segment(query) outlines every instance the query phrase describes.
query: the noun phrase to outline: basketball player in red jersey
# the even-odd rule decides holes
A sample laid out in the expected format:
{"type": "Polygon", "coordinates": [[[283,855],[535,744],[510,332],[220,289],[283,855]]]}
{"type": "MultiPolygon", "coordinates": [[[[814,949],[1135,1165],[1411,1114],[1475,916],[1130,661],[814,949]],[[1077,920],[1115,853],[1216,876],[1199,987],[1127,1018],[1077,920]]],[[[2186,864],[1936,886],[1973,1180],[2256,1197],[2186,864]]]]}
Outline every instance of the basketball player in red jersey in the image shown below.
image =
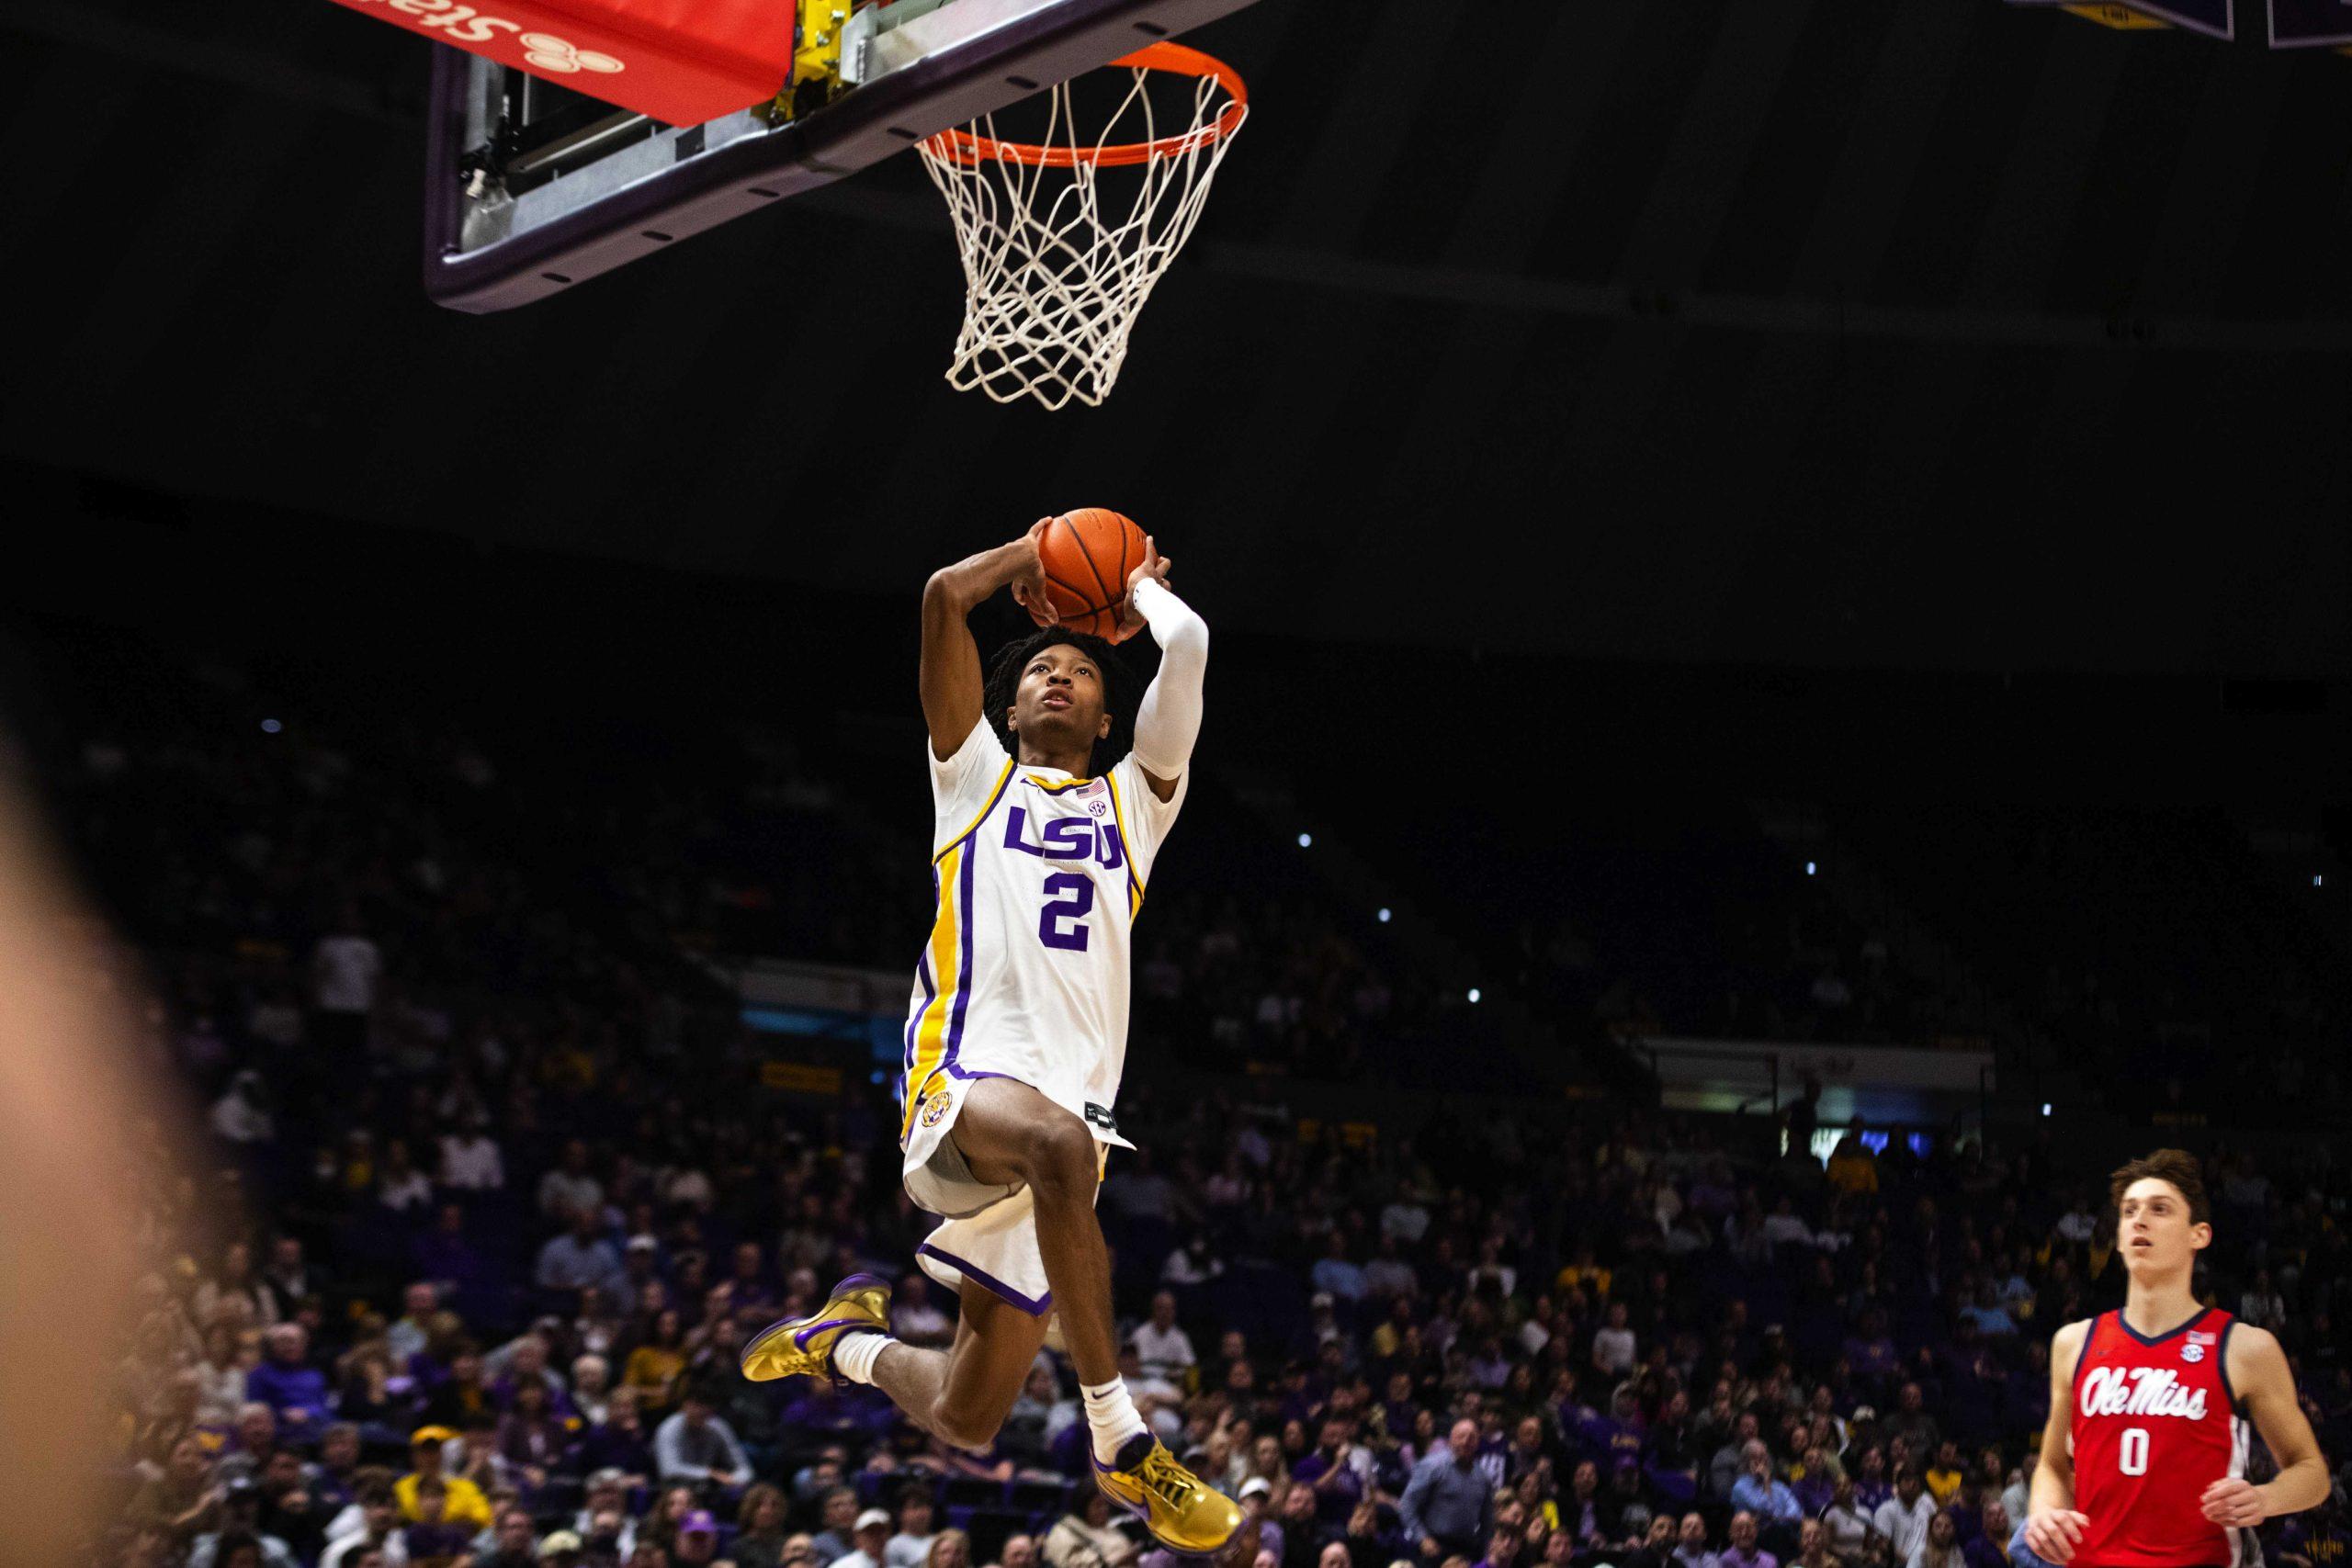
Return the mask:
{"type": "Polygon", "coordinates": [[[2199,1303],[2190,1288],[2195,1258],[2212,1240],[2208,1204],[2197,1161],[2182,1150],[2163,1150],[2118,1168],[2109,1184],[2129,1282],[2124,1308],[2061,1328],[2052,1343],[2052,1405],[2021,1542],[2046,1562],[2073,1568],[2250,1568],[2260,1561],[2253,1529],[2271,1517],[2310,1508],[2329,1495],[2329,1476],[2311,1426],[2300,1408],[2287,1359],[2274,1335],[2199,1303]],[[2278,1476],[2259,1487],[2245,1479],[2249,1422],[2280,1466],[2278,1476]]]}

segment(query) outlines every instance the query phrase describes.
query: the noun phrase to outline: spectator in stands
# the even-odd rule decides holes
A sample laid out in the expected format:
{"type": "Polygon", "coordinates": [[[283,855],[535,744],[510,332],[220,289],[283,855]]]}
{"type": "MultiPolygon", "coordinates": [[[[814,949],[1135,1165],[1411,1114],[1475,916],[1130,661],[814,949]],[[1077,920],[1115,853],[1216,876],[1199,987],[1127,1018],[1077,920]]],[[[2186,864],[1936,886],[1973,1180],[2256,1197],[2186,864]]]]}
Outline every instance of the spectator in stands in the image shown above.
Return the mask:
{"type": "Polygon", "coordinates": [[[676,1384],[686,1365],[683,1314],[675,1308],[666,1308],[655,1316],[649,1338],[631,1351],[624,1369],[622,1392],[631,1393],[638,1403],[647,1408],[658,1410],[668,1406],[676,1384]]]}
{"type": "Polygon", "coordinates": [[[1311,1493],[1322,1520],[1334,1526],[1348,1517],[1363,1494],[1371,1467],[1368,1454],[1360,1457],[1351,1437],[1351,1423],[1346,1417],[1333,1416],[1322,1421],[1317,1447],[1292,1465],[1292,1479],[1311,1493]]]}
{"type": "MultiPolygon", "coordinates": [[[[1760,1521],[1779,1525],[1793,1525],[1803,1513],[1791,1488],[1774,1476],[1769,1450],[1759,1438],[1743,1445],[1743,1472],[1731,1487],[1730,1498],[1735,1506],[1751,1515],[1751,1528],[1760,1521]]],[[[1755,1564],[1742,1562],[1735,1568],[1756,1568],[1755,1564]]]]}
{"type": "Polygon", "coordinates": [[[188,1568],[296,1568],[296,1562],[282,1542],[240,1529],[225,1529],[219,1533],[199,1538],[188,1556],[188,1568]]]}
{"type": "Polygon", "coordinates": [[[385,1338],[394,1365],[405,1371],[415,1357],[424,1349],[430,1337],[430,1324],[439,1307],[437,1288],[431,1282],[419,1280],[408,1285],[403,1293],[403,1314],[387,1327],[385,1338]]]}
{"type": "Polygon", "coordinates": [[[274,1293],[282,1312],[291,1314],[319,1298],[320,1281],[317,1271],[307,1266],[302,1241],[294,1235],[279,1235],[271,1242],[269,1263],[262,1269],[262,1279],[274,1293]]]}
{"type": "Polygon", "coordinates": [[[1979,1516],[1980,1529],[1967,1537],[1963,1544],[1963,1553],[1968,1568],[2010,1568],[2009,1544],[2013,1525],[2006,1506],[1996,1495],[1984,1498],[1979,1516]]]}
{"type": "Polygon", "coordinates": [[[1397,1506],[1407,1536],[1425,1561],[1437,1561],[1449,1554],[1468,1556],[1483,1548],[1490,1532],[1494,1502],[1494,1481],[1476,1461],[1480,1438],[1478,1423],[1464,1418],[1453,1424],[1445,1447],[1430,1454],[1416,1468],[1397,1506]]]}
{"type": "Polygon", "coordinates": [[[1880,1186],[1877,1162],[1863,1141],[1863,1123],[1858,1115],[1838,1142],[1827,1164],[1826,1173],[1828,1183],[1839,1192],[1851,1198],[1877,1194],[1880,1186]]]}
{"type": "Polygon", "coordinates": [[[1963,1568],[1963,1555],[1959,1545],[1956,1521],[1951,1513],[1938,1509],[1930,1518],[1923,1537],[1907,1560],[1908,1568],[1963,1568]]]}
{"type": "Polygon", "coordinates": [[[235,1317],[239,1325],[263,1326],[282,1317],[273,1291],[255,1272],[251,1247],[243,1241],[234,1241],[224,1247],[219,1269],[198,1286],[190,1309],[197,1324],[206,1326],[235,1317]]]}
{"type": "Polygon", "coordinates": [[[2263,1268],[2256,1270],[2251,1283],[2240,1298],[2237,1315],[2251,1325],[2277,1332],[2284,1328],[2287,1321],[2287,1306],[2283,1296],[2275,1289],[2269,1269],[2263,1268]]]}
{"type": "Polygon", "coordinates": [[[1096,1486],[1080,1489],[1072,1509],[1055,1523],[1042,1546],[1043,1556],[1051,1568],[1128,1568],[1142,1556],[1139,1545],[1111,1525],[1111,1499],[1096,1486]]]}
{"type": "Polygon", "coordinates": [[[934,1539],[933,1501],[926,1483],[920,1483],[904,1487],[897,1501],[896,1531],[885,1544],[884,1568],[922,1568],[929,1555],[934,1539]]]}
{"type": "Polygon", "coordinates": [[[331,1418],[325,1372],[307,1363],[309,1335],[301,1325],[288,1322],[273,1325],[266,1335],[266,1359],[247,1376],[247,1397],[270,1407],[281,1428],[296,1434],[315,1434],[322,1431],[331,1418]]]}
{"type": "Polygon", "coordinates": [[[1730,1433],[1711,1457],[1705,1473],[1705,1494],[1712,1498],[1728,1500],[1747,1464],[1748,1445],[1758,1441],[1761,1425],[1754,1411],[1742,1411],[1736,1418],[1730,1433]]]}
{"type": "Polygon", "coordinates": [[[593,1218],[600,1214],[604,1201],[604,1187],[591,1172],[589,1149],[585,1141],[575,1137],[563,1145],[560,1164],[543,1176],[535,1193],[538,1212],[563,1224],[571,1223],[570,1218],[585,1209],[593,1218]]]}
{"type": "Polygon", "coordinates": [[[1761,1550],[1758,1545],[1758,1521],[1754,1514],[1743,1508],[1734,1513],[1729,1523],[1730,1545],[1717,1556],[1718,1568],[1778,1568],[1778,1559],[1770,1552],[1761,1550]]]}
{"type": "Polygon", "coordinates": [[[494,1397],[484,1381],[483,1358],[470,1341],[459,1338],[451,1345],[447,1371],[426,1398],[424,1411],[429,1425],[455,1428],[472,1419],[495,1417],[494,1397]]]}
{"type": "MultiPolygon", "coordinates": [[[[788,1535],[789,1505],[783,1491],[768,1483],[755,1483],[745,1491],[736,1512],[737,1533],[729,1543],[729,1555],[740,1568],[780,1568],[793,1538],[788,1535]]],[[[807,1544],[807,1537],[796,1538],[807,1544]]],[[[805,1554],[813,1558],[813,1550],[805,1554]]]]}
{"type": "Polygon", "coordinates": [[[645,1311],[650,1298],[662,1288],[657,1274],[660,1254],[660,1240],[650,1233],[639,1232],[629,1236],[623,1250],[623,1277],[618,1282],[600,1291],[600,1296],[616,1316],[627,1318],[645,1311]]]}
{"type": "Polygon", "coordinates": [[[1171,1224],[1177,1217],[1178,1195],[1171,1180],[1158,1170],[1152,1150],[1140,1147],[1128,1158],[1112,1168],[1112,1173],[1102,1188],[1102,1203],[1127,1219],[1148,1219],[1171,1224]]]}
{"type": "Polygon", "coordinates": [[[474,1555],[470,1560],[473,1568],[536,1568],[538,1560],[532,1517],[524,1508],[511,1505],[499,1509],[493,1528],[494,1544],[488,1555],[474,1555]]]}
{"type": "Polygon", "coordinates": [[[1204,1284],[1223,1275],[1226,1267],[1223,1259],[1216,1256],[1214,1242],[1206,1231],[1196,1231],[1184,1245],[1171,1251],[1162,1266],[1159,1277],[1161,1283],[1179,1287],[1204,1284]]]}
{"type": "Polygon", "coordinates": [[[1793,1562],[1794,1568],[1847,1568],[1840,1557],[1832,1548],[1829,1529],[1820,1518],[1807,1518],[1801,1523],[1799,1529],[1799,1551],[1793,1562]]]}
{"type": "Polygon", "coordinates": [[[687,1388],[680,1409],[664,1420],[655,1433],[654,1449],[658,1474],[666,1483],[706,1483],[730,1490],[742,1486],[750,1480],[750,1471],[738,1439],[727,1423],[715,1415],[709,1389],[697,1385],[687,1388]]]}
{"type": "Polygon", "coordinates": [[[1900,1438],[1907,1447],[1911,1462],[1924,1465],[1938,1451],[1943,1438],[1936,1418],[1924,1408],[1924,1391],[1917,1381],[1904,1382],[1898,1395],[1898,1409],[1883,1423],[1882,1433],[1890,1443],[1900,1438]]]}
{"type": "Polygon", "coordinates": [[[909,1270],[903,1277],[897,1292],[892,1297],[889,1314],[892,1334],[901,1341],[921,1346],[944,1347],[954,1337],[954,1323],[929,1300],[929,1279],[919,1270],[909,1270]]]}
{"type": "Polygon", "coordinates": [[[1628,1306],[1624,1302],[1612,1302],[1608,1307],[1606,1326],[1594,1333],[1590,1364],[1604,1377],[1612,1381],[1623,1376],[1633,1368],[1637,1359],[1637,1343],[1635,1334],[1629,1325],[1628,1306]]]}
{"type": "Polygon", "coordinates": [[[1859,1501],[1855,1479],[1850,1475],[1844,1475],[1836,1483],[1833,1500],[1818,1517],[1827,1532],[1827,1549],[1843,1562],[1849,1565],[1858,1564],[1874,1552],[1874,1542],[1879,1540],[1868,1510],[1859,1501]]]}
{"type": "Polygon", "coordinates": [[[368,935],[356,903],[342,906],[330,931],[315,943],[311,964],[312,1013],[310,1031],[311,1055],[325,1062],[346,1063],[359,1061],[368,1044],[370,1018],[376,1007],[384,965],[379,947],[368,935]]]}
{"type": "Polygon", "coordinates": [[[251,1401],[239,1407],[231,1442],[219,1461],[220,1480],[255,1479],[277,1448],[278,1437],[275,1414],[266,1404],[251,1401]]]}
{"type": "Polygon", "coordinates": [[[1939,1445],[1932,1461],[1926,1469],[1923,1479],[1929,1495],[1939,1506],[1950,1506],[1959,1493],[1966,1478],[1957,1441],[1946,1439],[1939,1445]]]}
{"type": "Polygon", "coordinates": [[[194,1417],[202,1425],[217,1427],[229,1425],[245,1401],[245,1389],[251,1370],[259,1364],[259,1357],[241,1349],[241,1336],[230,1324],[223,1322],[213,1324],[202,1332],[203,1358],[195,1366],[198,1396],[194,1417]]]}
{"type": "Polygon", "coordinates": [[[413,1165],[409,1145],[403,1138],[390,1138],[385,1142],[383,1162],[377,1179],[377,1203],[396,1214],[420,1213],[433,1202],[435,1196],[430,1177],[413,1165]]]}
{"type": "Polygon", "coordinates": [[[450,1499],[450,1484],[438,1475],[419,1478],[413,1491],[415,1516],[401,1533],[412,1568],[452,1568],[467,1554],[478,1528],[472,1522],[451,1519],[446,1511],[450,1499]]]}
{"type": "Polygon", "coordinates": [[[1927,1495],[1920,1472],[1907,1463],[1895,1472],[1894,1495],[1880,1505],[1871,1522],[1874,1532],[1886,1541],[1893,1562],[1908,1565],[1927,1537],[1928,1521],[1939,1514],[1932,1498],[1927,1495]]]}
{"type": "Polygon", "coordinates": [[[497,1471],[502,1480],[531,1493],[546,1485],[550,1473],[560,1461],[566,1445],[563,1423],[551,1408],[546,1384],[535,1380],[522,1383],[515,1391],[513,1405],[500,1420],[494,1438],[497,1471]]]}
{"type": "Polygon", "coordinates": [[[1172,1292],[1159,1291],[1153,1296],[1149,1318],[1135,1329],[1131,1337],[1140,1364],[1145,1372],[1180,1385],[1198,1362],[1190,1337],[1177,1322],[1177,1301],[1172,1292]]]}
{"type": "Polygon", "coordinates": [[[820,1562],[829,1565],[856,1549],[854,1538],[855,1523],[859,1516],[858,1495],[851,1486],[836,1485],[825,1492],[821,1499],[820,1529],[812,1539],[812,1547],[820,1562]]]}
{"type": "Polygon", "coordinates": [[[682,1521],[678,1531],[676,1551],[672,1554],[673,1563],[699,1565],[717,1562],[718,1528],[715,1516],[707,1510],[696,1509],[688,1513],[682,1521]]]}
{"type": "Polygon", "coordinates": [[[1717,1568],[1717,1557],[1708,1547],[1708,1531],[1704,1517],[1695,1510],[1684,1514],[1678,1528],[1677,1543],[1670,1558],[1675,1568],[1717,1568]]]}
{"type": "Polygon", "coordinates": [[[1363,1269],[1347,1256],[1346,1237],[1336,1228],[1325,1235],[1321,1256],[1310,1271],[1310,1280],[1316,1291],[1330,1295],[1338,1302],[1352,1305],[1363,1297],[1365,1291],[1363,1269]]]}
{"type": "Polygon", "coordinates": [[[623,1273],[619,1258],[601,1232],[601,1214],[594,1206],[580,1203],[564,1215],[567,1229],[546,1243],[540,1250],[535,1270],[535,1281],[543,1291],[577,1292],[591,1287],[606,1292],[618,1288],[623,1273]]]}
{"type": "Polygon", "coordinates": [[[940,1531],[933,1539],[921,1568],[973,1568],[968,1534],[962,1529],[951,1528],[940,1531]]]}
{"type": "Polygon", "coordinates": [[[886,1548],[892,1532],[892,1522],[889,1515],[880,1508],[869,1508],[858,1513],[854,1521],[851,1551],[829,1563],[828,1568],[883,1568],[886,1548]]]}
{"type": "Polygon", "coordinates": [[[466,1527],[468,1535],[492,1523],[490,1503],[477,1483],[462,1476],[448,1476],[444,1473],[445,1446],[458,1434],[447,1427],[431,1425],[418,1428],[411,1437],[412,1471],[394,1484],[402,1517],[413,1522],[423,1517],[419,1499],[424,1483],[430,1481],[443,1500],[435,1519],[446,1518],[452,1528],[466,1527]]]}
{"type": "Polygon", "coordinates": [[[284,1540],[300,1562],[314,1562],[324,1543],[326,1528],[334,1510],[315,1495],[307,1482],[308,1467],[293,1450],[278,1450],[257,1480],[261,1500],[256,1522],[262,1534],[284,1540]]]}
{"type": "Polygon", "coordinates": [[[391,1564],[404,1564],[407,1560],[406,1545],[400,1533],[401,1512],[396,1495],[388,1483],[372,1482],[357,1498],[359,1517],[355,1528],[338,1536],[330,1530],[331,1539],[320,1559],[319,1568],[356,1568],[355,1559],[369,1551],[382,1552],[391,1564]]]}
{"type": "Polygon", "coordinates": [[[442,1134],[441,1143],[440,1184],[447,1189],[478,1192],[502,1190],[505,1181],[503,1160],[499,1144],[490,1134],[486,1111],[470,1114],[459,1128],[442,1134]]]}

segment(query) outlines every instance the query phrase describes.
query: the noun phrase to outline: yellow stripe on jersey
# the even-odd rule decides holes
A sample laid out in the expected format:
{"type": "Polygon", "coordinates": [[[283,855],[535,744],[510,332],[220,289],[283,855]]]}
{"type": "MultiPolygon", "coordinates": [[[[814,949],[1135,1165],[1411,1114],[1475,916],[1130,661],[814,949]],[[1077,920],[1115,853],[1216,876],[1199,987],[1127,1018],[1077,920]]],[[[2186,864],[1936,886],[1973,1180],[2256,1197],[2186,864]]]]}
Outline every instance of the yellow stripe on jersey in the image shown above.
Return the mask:
{"type": "Polygon", "coordinates": [[[991,812],[1009,784],[1015,763],[1009,758],[1004,764],[981,809],[971,821],[933,858],[935,865],[973,833],[991,812]]]}
{"type": "Polygon", "coordinates": [[[1138,911],[1144,897],[1145,887],[1139,874],[1135,858],[1132,838],[1125,831],[1124,809],[1114,775],[1105,774],[1105,782],[1111,800],[1115,828],[1120,837],[1122,852],[1127,872],[1131,920],[1138,911]]]}
{"type": "Polygon", "coordinates": [[[936,991],[915,1022],[913,1055],[907,1072],[901,1142],[910,1135],[917,1109],[933,1078],[943,1069],[946,1038],[956,1001],[968,977],[962,974],[960,963],[961,911],[956,895],[964,857],[969,853],[968,830],[943,853],[937,864],[939,895],[935,919],[926,948],[931,972],[936,982],[936,991]]]}
{"type": "Polygon", "coordinates": [[[1061,781],[1052,781],[1033,774],[1026,776],[1026,782],[1050,794],[1059,794],[1071,789],[1082,787],[1093,782],[1090,779],[1076,778],[1061,781]]]}

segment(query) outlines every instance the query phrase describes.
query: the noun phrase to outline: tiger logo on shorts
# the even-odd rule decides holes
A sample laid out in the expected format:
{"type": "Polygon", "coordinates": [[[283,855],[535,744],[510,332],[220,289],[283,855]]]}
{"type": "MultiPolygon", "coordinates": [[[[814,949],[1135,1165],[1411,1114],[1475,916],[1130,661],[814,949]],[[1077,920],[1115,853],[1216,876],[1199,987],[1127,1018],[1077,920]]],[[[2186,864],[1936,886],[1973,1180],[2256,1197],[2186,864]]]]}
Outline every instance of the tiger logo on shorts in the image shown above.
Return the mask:
{"type": "Polygon", "coordinates": [[[936,1125],[945,1118],[952,1106],[951,1097],[944,1094],[937,1094],[927,1099],[921,1106],[918,1118],[921,1125],[927,1128],[936,1125]]]}

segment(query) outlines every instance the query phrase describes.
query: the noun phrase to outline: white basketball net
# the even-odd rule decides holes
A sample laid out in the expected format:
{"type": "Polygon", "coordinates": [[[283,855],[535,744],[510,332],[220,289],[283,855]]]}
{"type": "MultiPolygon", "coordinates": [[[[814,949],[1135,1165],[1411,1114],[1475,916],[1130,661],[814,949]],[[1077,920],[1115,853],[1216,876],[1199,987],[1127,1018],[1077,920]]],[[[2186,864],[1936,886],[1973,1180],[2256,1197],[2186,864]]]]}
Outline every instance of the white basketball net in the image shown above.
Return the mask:
{"type": "Polygon", "coordinates": [[[1115,383],[1137,315],[1194,227],[1227,146],[1246,112],[1214,74],[1188,76],[1131,64],[1132,83],[1117,110],[1095,135],[1079,138],[1067,82],[1049,89],[1048,129],[1035,146],[1048,150],[1056,164],[1027,162],[1001,152],[991,115],[971,123],[967,141],[949,132],[919,144],[925,167],[949,204],[967,279],[966,313],[946,378],[960,390],[978,390],[1001,403],[1030,397],[1050,410],[1073,400],[1098,407],[1115,383]],[[1162,131],[1150,89],[1180,83],[1192,86],[1190,131],[1162,131]],[[1129,164],[1098,165],[1103,149],[1153,143],[1149,155],[1129,164]]]}

